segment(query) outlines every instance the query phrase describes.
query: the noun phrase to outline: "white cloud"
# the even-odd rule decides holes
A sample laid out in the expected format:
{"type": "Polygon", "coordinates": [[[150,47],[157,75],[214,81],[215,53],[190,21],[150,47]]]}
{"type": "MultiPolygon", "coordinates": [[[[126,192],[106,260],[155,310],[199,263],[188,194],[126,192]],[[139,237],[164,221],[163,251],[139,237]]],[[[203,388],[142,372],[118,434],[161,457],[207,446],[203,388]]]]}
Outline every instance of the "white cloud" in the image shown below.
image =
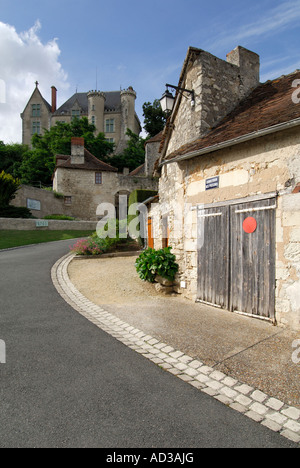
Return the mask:
{"type": "Polygon", "coordinates": [[[300,4],[299,0],[289,0],[281,3],[280,5],[262,13],[260,17],[255,21],[236,28],[232,34],[224,33],[219,34],[214,41],[210,43],[210,49],[214,49],[225,45],[235,43],[237,44],[243,41],[253,40],[257,39],[262,40],[262,38],[276,34],[285,30],[288,28],[292,28],[299,25],[300,15],[300,4]]]}
{"type": "Polygon", "coordinates": [[[39,33],[41,29],[41,25],[38,20],[33,27],[26,32],[18,33],[13,26],[0,22],[0,113],[0,139],[6,143],[13,142],[21,142],[22,136],[22,128],[20,115],[34,90],[36,80],[40,83],[40,90],[46,100],[50,102],[50,90],[53,85],[57,87],[60,91],[65,92],[69,87],[68,78],[59,61],[60,51],[56,38],[44,44],[39,37],[39,33]]]}

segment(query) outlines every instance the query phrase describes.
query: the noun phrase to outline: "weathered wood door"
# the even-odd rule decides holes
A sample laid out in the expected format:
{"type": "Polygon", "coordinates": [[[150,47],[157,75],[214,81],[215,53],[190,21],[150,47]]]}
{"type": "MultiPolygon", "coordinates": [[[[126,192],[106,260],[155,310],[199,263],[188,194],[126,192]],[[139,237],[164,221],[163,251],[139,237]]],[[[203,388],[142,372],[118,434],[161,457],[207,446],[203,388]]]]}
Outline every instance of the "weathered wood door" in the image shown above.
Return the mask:
{"type": "Polygon", "coordinates": [[[229,309],[233,311],[238,311],[266,318],[274,319],[275,315],[275,229],[276,199],[266,200],[236,205],[230,207],[231,213],[230,217],[231,223],[231,270],[230,274],[231,278],[230,303],[229,309]]]}
{"type": "Polygon", "coordinates": [[[272,198],[257,201],[204,209],[198,211],[198,301],[206,302],[226,309],[273,320],[275,316],[275,226],[276,198],[272,198]]]}
{"type": "Polygon", "coordinates": [[[226,206],[218,208],[211,208],[202,210],[198,212],[198,299],[207,303],[217,305],[223,308],[228,308],[229,302],[229,212],[226,206]]]}

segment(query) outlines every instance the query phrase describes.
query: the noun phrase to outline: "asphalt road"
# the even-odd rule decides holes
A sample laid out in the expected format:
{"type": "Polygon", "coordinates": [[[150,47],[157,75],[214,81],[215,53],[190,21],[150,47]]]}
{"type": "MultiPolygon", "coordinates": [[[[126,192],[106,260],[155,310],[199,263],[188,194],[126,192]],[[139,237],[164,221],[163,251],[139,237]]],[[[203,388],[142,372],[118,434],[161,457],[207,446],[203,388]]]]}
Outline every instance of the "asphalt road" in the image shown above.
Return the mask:
{"type": "Polygon", "coordinates": [[[99,329],[76,312],[59,296],[51,282],[50,271],[55,261],[68,252],[70,241],[38,245],[0,252],[0,339],[6,342],[6,364],[0,364],[0,448],[223,448],[297,448],[293,443],[209,397],[158,367],[99,329]]]}

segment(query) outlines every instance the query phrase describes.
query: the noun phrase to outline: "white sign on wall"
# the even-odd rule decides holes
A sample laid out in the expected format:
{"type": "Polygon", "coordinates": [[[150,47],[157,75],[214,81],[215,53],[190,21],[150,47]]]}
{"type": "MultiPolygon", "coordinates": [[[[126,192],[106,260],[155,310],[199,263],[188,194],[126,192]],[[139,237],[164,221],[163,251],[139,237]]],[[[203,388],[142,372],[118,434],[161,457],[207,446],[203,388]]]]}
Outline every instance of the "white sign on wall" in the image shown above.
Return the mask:
{"type": "Polygon", "coordinates": [[[41,202],[38,200],[31,199],[27,198],[27,208],[31,210],[41,211],[41,202]]]}

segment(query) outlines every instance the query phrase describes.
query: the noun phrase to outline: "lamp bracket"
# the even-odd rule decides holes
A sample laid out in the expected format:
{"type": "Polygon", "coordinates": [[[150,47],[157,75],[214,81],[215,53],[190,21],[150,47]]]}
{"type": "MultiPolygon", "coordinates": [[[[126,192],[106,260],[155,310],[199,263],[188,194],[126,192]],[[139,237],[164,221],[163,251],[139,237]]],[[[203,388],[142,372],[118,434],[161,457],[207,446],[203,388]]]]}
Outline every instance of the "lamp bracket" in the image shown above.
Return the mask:
{"type": "Polygon", "coordinates": [[[181,95],[184,92],[191,94],[191,98],[194,103],[195,99],[195,95],[194,90],[191,90],[176,86],[170,84],[166,84],[166,87],[169,88],[169,87],[176,90],[177,91],[181,92],[181,95]]]}

